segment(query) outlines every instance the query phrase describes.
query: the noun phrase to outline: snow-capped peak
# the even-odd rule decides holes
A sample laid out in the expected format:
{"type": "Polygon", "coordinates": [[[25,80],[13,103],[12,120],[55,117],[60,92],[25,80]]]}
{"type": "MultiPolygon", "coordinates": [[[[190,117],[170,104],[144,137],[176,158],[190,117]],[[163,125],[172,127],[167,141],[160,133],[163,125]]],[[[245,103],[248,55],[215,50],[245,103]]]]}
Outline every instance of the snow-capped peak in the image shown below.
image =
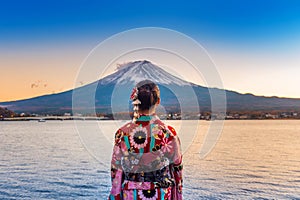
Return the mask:
{"type": "Polygon", "coordinates": [[[129,82],[133,82],[135,84],[141,81],[146,79],[151,80],[159,84],[166,85],[172,84],[181,85],[189,85],[189,83],[167,72],[161,68],[157,66],[146,60],[142,61],[140,61],[130,62],[119,66],[117,71],[110,75],[105,77],[101,80],[101,84],[107,84],[111,83],[116,84],[125,84],[129,82]]]}

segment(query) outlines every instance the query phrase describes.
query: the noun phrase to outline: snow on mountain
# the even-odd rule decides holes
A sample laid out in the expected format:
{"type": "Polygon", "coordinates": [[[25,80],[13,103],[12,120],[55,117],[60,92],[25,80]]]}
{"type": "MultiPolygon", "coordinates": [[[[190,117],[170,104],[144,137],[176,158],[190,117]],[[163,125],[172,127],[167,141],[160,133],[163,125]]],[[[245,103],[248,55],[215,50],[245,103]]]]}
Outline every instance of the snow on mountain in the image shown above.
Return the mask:
{"type": "Polygon", "coordinates": [[[170,74],[161,68],[155,65],[148,61],[144,60],[145,61],[139,61],[131,62],[121,65],[118,70],[114,73],[105,77],[99,81],[99,84],[105,85],[106,84],[125,84],[129,82],[133,82],[134,84],[146,79],[152,80],[158,84],[166,85],[170,85],[173,84],[182,86],[186,85],[190,85],[190,83],[170,74]]]}

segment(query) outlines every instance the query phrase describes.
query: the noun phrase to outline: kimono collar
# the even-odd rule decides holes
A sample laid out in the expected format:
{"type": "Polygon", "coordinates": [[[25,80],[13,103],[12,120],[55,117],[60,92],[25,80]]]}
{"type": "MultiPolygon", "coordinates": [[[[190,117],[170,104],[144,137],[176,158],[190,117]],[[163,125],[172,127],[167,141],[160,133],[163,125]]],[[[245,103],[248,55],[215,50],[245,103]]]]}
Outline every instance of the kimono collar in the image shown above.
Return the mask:
{"type": "Polygon", "coordinates": [[[156,114],[149,115],[141,114],[139,118],[138,117],[137,121],[149,121],[153,119],[154,118],[158,118],[156,114]]]}

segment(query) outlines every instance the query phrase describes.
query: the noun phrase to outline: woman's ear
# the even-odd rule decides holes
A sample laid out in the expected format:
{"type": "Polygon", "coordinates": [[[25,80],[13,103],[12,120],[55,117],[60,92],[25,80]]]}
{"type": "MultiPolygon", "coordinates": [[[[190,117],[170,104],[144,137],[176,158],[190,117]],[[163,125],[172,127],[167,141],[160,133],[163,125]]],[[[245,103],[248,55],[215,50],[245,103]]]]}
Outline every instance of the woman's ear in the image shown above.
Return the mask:
{"type": "Polygon", "coordinates": [[[159,97],[156,103],[158,106],[160,103],[160,99],[159,97]]]}

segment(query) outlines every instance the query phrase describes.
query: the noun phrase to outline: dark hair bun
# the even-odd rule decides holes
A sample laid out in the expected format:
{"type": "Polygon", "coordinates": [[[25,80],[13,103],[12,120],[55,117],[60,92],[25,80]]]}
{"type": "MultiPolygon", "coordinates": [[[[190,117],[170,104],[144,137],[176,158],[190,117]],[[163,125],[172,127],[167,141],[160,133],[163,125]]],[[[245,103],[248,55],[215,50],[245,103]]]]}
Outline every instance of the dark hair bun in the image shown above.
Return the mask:
{"type": "Polygon", "coordinates": [[[137,84],[138,94],[138,99],[140,100],[141,104],[139,104],[139,110],[148,110],[154,105],[155,105],[160,97],[159,89],[157,85],[153,82],[149,80],[145,80],[143,81],[142,81],[137,84]]]}

